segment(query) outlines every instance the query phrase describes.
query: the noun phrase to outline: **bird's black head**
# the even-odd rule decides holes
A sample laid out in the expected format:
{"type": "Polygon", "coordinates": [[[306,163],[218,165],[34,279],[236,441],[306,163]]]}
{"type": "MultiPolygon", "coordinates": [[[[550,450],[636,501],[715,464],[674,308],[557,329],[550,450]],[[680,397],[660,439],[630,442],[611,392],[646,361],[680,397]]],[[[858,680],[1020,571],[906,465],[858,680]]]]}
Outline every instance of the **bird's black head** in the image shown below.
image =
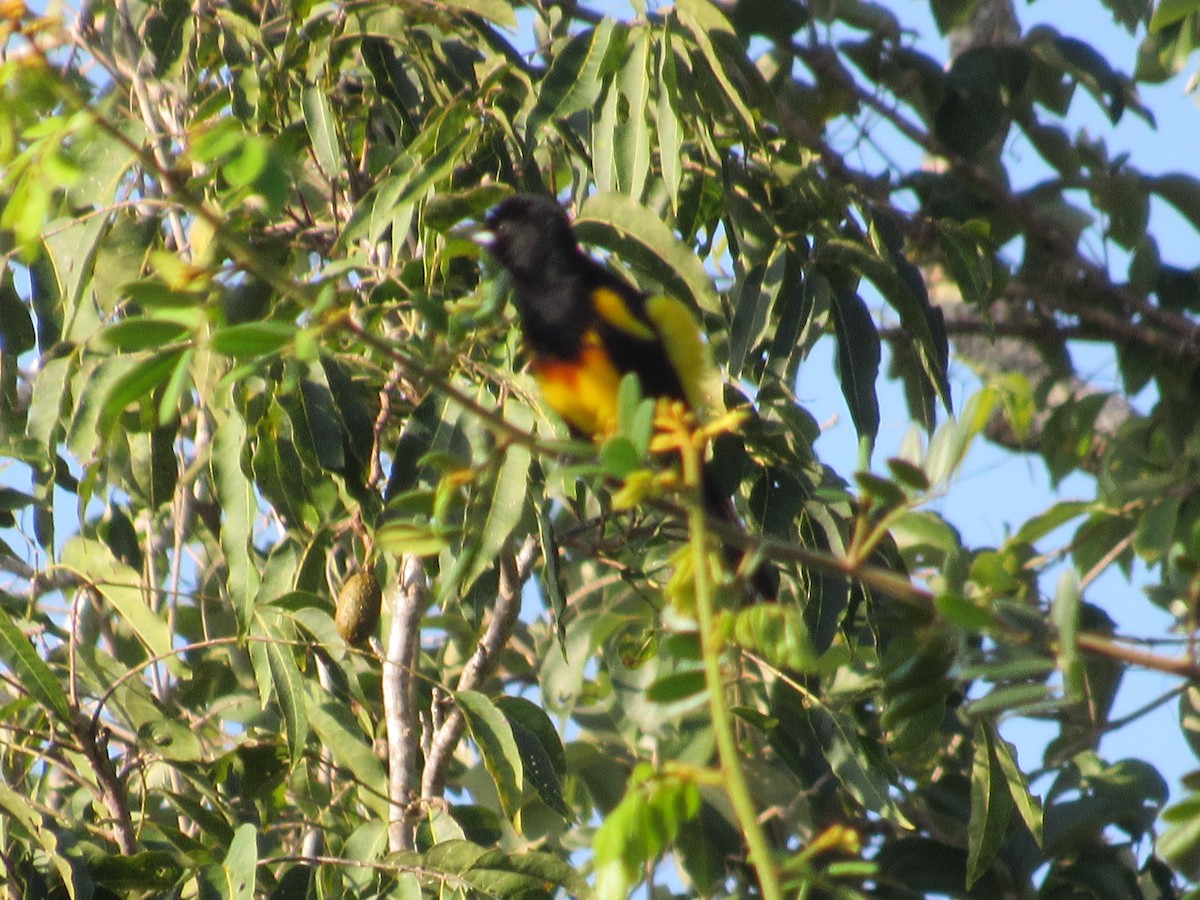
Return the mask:
{"type": "Polygon", "coordinates": [[[565,213],[552,198],[530,195],[516,195],[501,202],[486,217],[483,228],[475,239],[496,258],[518,281],[541,277],[558,268],[562,261],[578,254],[578,246],[565,213]]]}

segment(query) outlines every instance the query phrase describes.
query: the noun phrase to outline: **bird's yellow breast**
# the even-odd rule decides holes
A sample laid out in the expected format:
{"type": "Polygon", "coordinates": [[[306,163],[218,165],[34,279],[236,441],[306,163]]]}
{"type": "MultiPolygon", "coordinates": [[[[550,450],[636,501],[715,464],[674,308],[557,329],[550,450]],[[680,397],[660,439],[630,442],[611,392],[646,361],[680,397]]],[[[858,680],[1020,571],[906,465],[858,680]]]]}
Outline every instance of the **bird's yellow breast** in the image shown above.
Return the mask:
{"type": "Polygon", "coordinates": [[[607,436],[617,428],[617,399],[621,376],[612,364],[594,332],[587,332],[578,356],[571,360],[540,359],[534,362],[533,372],[546,403],[574,429],[589,436],[607,436]]]}

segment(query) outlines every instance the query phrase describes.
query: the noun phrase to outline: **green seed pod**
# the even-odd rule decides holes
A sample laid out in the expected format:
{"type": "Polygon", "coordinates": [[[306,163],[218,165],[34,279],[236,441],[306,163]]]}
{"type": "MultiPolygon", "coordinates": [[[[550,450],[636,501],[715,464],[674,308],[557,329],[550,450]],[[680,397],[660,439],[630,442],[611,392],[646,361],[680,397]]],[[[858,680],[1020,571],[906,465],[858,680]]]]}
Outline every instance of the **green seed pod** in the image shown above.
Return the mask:
{"type": "Polygon", "coordinates": [[[337,597],[335,615],[335,625],[340,636],[350,645],[360,645],[374,632],[379,620],[382,600],[381,587],[370,570],[353,573],[344,583],[337,597]]]}

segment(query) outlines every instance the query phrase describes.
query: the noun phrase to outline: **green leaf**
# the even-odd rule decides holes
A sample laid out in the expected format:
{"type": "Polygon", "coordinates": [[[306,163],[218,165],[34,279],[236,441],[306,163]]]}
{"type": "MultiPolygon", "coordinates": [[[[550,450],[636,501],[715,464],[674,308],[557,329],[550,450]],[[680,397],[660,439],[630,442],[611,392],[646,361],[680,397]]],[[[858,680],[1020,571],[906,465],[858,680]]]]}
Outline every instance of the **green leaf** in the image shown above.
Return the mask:
{"type": "Polygon", "coordinates": [[[148,402],[154,393],[169,381],[185,351],[181,349],[162,351],[140,360],[112,382],[104,399],[100,417],[99,434],[106,437],[126,408],[135,403],[148,402]]]}
{"type": "Polygon", "coordinates": [[[929,479],[924,470],[903,458],[889,458],[886,462],[895,480],[911,490],[922,492],[928,491],[930,487],[929,479]]]}
{"type": "Polygon", "coordinates": [[[1138,521],[1134,534],[1134,551],[1148,564],[1156,563],[1167,556],[1174,541],[1183,499],[1182,497],[1169,495],[1150,502],[1138,521]]]}
{"type": "Polygon", "coordinates": [[[979,4],[980,0],[933,0],[931,6],[939,32],[944,36],[954,29],[968,24],[971,14],[979,4]]]}
{"type": "Polygon", "coordinates": [[[162,658],[167,666],[174,674],[182,676],[187,669],[177,655],[172,652],[171,634],[162,617],[147,605],[146,585],[137,571],[114,557],[110,549],[100,541],[76,536],[67,541],[62,550],[62,565],[77,574],[86,582],[92,585],[129,625],[143,643],[149,655],[162,658]]]}
{"type": "Polygon", "coordinates": [[[1150,191],[1157,194],[1178,211],[1192,226],[1195,230],[1200,231],[1200,181],[1193,177],[1182,173],[1171,173],[1161,176],[1145,178],[1145,182],[1150,191]]]}
{"type": "Polygon", "coordinates": [[[695,306],[707,313],[720,314],[720,305],[712,290],[711,282],[701,262],[692,249],[682,244],[658,215],[631,198],[612,193],[597,193],[587,198],[575,222],[577,232],[582,240],[600,243],[622,255],[629,262],[641,266],[671,294],[690,301],[695,306]]]}
{"type": "Polygon", "coordinates": [[[728,367],[729,377],[736,379],[741,376],[750,353],[767,334],[775,303],[789,281],[787,272],[789,248],[786,242],[781,241],[776,244],[764,265],[756,266],[742,276],[735,294],[733,320],[730,326],[730,342],[728,367]]]}
{"type": "Polygon", "coordinates": [[[91,357],[74,375],[72,386],[77,393],[75,408],[69,424],[66,439],[67,446],[77,459],[90,459],[103,453],[101,446],[112,433],[103,420],[103,415],[114,387],[119,381],[138,366],[141,360],[132,356],[111,356],[97,360],[91,357]]]}
{"type": "Polygon", "coordinates": [[[971,778],[971,811],[968,829],[967,887],[971,888],[990,867],[1002,845],[1014,804],[993,747],[995,738],[990,727],[982,722],[978,722],[974,734],[974,754],[971,778]]]}
{"type": "Polygon", "coordinates": [[[329,471],[342,472],[346,467],[343,439],[345,427],[337,410],[323,370],[318,362],[308,366],[308,376],[300,381],[300,393],[307,430],[320,465],[329,471]]]}
{"type": "Polygon", "coordinates": [[[375,543],[378,548],[394,555],[409,554],[422,557],[435,556],[450,546],[451,539],[457,532],[446,527],[419,521],[407,521],[391,519],[385,522],[375,531],[375,543]]]}
{"type": "Polygon", "coordinates": [[[1016,684],[995,689],[982,697],[971,701],[967,710],[973,716],[980,717],[999,713],[1023,710],[1050,700],[1056,705],[1061,705],[1061,701],[1053,699],[1049,690],[1044,684],[1016,684]]]}
{"type": "MultiPolygon", "coordinates": [[[[19,794],[0,780],[0,808],[29,835],[61,879],[69,898],[92,897],[94,886],[82,861],[72,859],[65,851],[71,845],[39,813],[28,797],[19,794]]],[[[10,831],[9,841],[17,837],[10,831]]]]}
{"type": "Polygon", "coordinates": [[[689,699],[703,694],[707,689],[703,670],[697,669],[672,673],[659,677],[647,687],[645,694],[646,698],[654,703],[667,704],[689,699]]]}
{"type": "Polygon", "coordinates": [[[94,262],[100,244],[108,228],[107,216],[92,216],[73,220],[60,220],[47,224],[43,241],[68,318],[66,337],[81,342],[90,339],[99,323],[90,312],[86,289],[94,276],[94,262]]]}
{"type": "Polygon", "coordinates": [[[528,447],[514,444],[505,450],[503,459],[493,476],[473,495],[469,509],[478,517],[478,526],[470,529],[468,548],[464,556],[465,567],[459,589],[465,591],[494,561],[524,515],[529,488],[528,477],[532,456],[528,447]]]}
{"type": "Polygon", "coordinates": [[[253,601],[259,585],[259,575],[252,556],[254,522],[258,509],[254,485],[242,470],[242,453],[247,441],[246,425],[237,414],[229,414],[217,427],[213,436],[210,458],[213,480],[222,516],[219,538],[227,570],[226,585],[239,625],[239,633],[246,634],[252,620],[253,601]]]}
{"type": "Polygon", "coordinates": [[[308,85],[303,89],[302,102],[304,113],[304,122],[316,160],[325,176],[331,180],[340,180],[344,169],[337,131],[335,115],[326,91],[316,85],[308,85]]]}
{"type": "Polygon", "coordinates": [[[126,319],[109,326],[101,334],[99,339],[118,352],[133,352],[162,347],[180,340],[190,333],[190,329],[181,323],[138,316],[126,319]]]}
{"type": "Polygon", "coordinates": [[[702,0],[679,0],[674,8],[681,25],[690,33],[704,60],[715,79],[725,100],[736,114],[746,135],[756,135],[758,119],[746,103],[745,96],[748,92],[743,84],[749,73],[735,70],[734,61],[744,59],[744,54],[729,51],[731,47],[740,47],[732,28],[716,6],[702,0]],[[740,84],[733,84],[735,76],[740,84]],[[716,43],[721,43],[721,50],[717,48],[716,43]]]}
{"type": "Polygon", "coordinates": [[[477,15],[503,28],[512,29],[517,28],[517,20],[512,3],[507,0],[442,0],[443,4],[448,7],[477,15]]]}
{"type": "Polygon", "coordinates": [[[258,858],[258,829],[254,823],[243,823],[237,829],[221,867],[223,876],[222,895],[225,900],[254,900],[258,858]]]}
{"type": "Polygon", "coordinates": [[[945,422],[937,428],[930,442],[926,457],[925,469],[931,484],[947,484],[960,468],[975,437],[979,435],[986,426],[999,399],[997,390],[989,386],[979,391],[968,399],[958,419],[945,422]]]}
{"type": "Polygon", "coordinates": [[[247,322],[223,327],[214,330],[211,340],[211,346],[217,352],[238,359],[246,359],[270,355],[281,351],[295,340],[296,328],[292,325],[280,322],[247,322]]]}
{"type": "Polygon", "coordinates": [[[31,642],[6,613],[0,613],[0,659],[23,689],[41,706],[61,723],[70,723],[72,718],[71,709],[65,692],[51,670],[37,653],[31,642]]]}
{"type": "Polygon", "coordinates": [[[678,86],[670,33],[663,33],[659,46],[658,89],[656,109],[657,137],[659,153],[659,159],[663,179],[668,189],[671,208],[677,210],[682,176],[682,158],[683,136],[676,105],[678,86]]]}
{"type": "Polygon", "coordinates": [[[337,765],[347,770],[358,785],[357,798],[382,821],[386,822],[389,814],[389,804],[387,800],[387,776],[382,763],[364,736],[361,726],[344,701],[326,699],[322,702],[309,703],[308,716],[312,729],[337,765]]]}
{"type": "Polygon", "coordinates": [[[1043,512],[1025,521],[1013,537],[1013,542],[1032,544],[1076,518],[1089,512],[1093,509],[1094,504],[1083,501],[1059,501],[1043,512]]]}
{"type": "Polygon", "coordinates": [[[890,786],[878,759],[869,756],[851,718],[822,706],[813,706],[808,712],[810,723],[824,756],[837,779],[854,799],[866,809],[879,814],[905,828],[912,827],[890,794],[890,786]]]}
{"type": "Polygon", "coordinates": [[[1179,21],[1200,11],[1200,0],[1160,0],[1156,4],[1149,25],[1149,33],[1154,34],[1179,21]]]}
{"type": "Polygon", "coordinates": [[[858,435],[873,444],[878,431],[880,418],[876,387],[881,359],[881,346],[879,336],[865,302],[852,290],[834,289],[832,309],[837,341],[837,369],[842,390],[858,435]]]}
{"type": "Polygon", "coordinates": [[[616,159],[616,134],[620,93],[615,84],[610,84],[605,92],[604,99],[600,107],[599,115],[594,117],[591,136],[592,144],[592,168],[597,190],[601,192],[616,192],[619,186],[616,159]]]}
{"type": "Polygon", "coordinates": [[[1019,768],[1014,748],[997,733],[993,726],[987,725],[989,740],[989,749],[992,754],[993,764],[998,764],[1006,782],[1009,793],[1026,826],[1040,847],[1043,841],[1043,812],[1039,801],[1031,794],[1026,776],[1019,768]]]}
{"type": "Polygon", "coordinates": [[[606,16],[593,28],[574,35],[552,59],[548,70],[539,83],[538,101],[530,117],[533,123],[562,119],[593,106],[601,91],[604,77],[610,70],[613,62],[622,56],[627,32],[627,27],[606,16]]]}
{"type": "Polygon", "coordinates": [[[1157,852],[1190,879],[1200,878],[1200,796],[1193,794],[1181,802],[1166,809],[1163,814],[1163,820],[1166,825],[1157,842],[1157,852]]]}
{"type": "Polygon", "coordinates": [[[1084,673],[1077,643],[1080,615],[1080,589],[1077,575],[1073,569],[1067,569],[1061,574],[1053,604],[1052,613],[1058,636],[1056,648],[1059,667],[1063,674],[1064,692],[1068,698],[1079,699],[1083,697],[1084,685],[1084,673]]]}
{"type": "Polygon", "coordinates": [[[619,191],[635,199],[642,198],[649,172],[651,154],[649,122],[649,37],[647,28],[643,27],[636,30],[633,42],[626,55],[625,63],[615,82],[627,103],[628,113],[617,126],[616,137],[618,164],[616,170],[619,191]]]}
{"type": "Polygon", "coordinates": [[[485,767],[494,780],[505,815],[511,820],[515,819],[520,807],[523,788],[523,763],[511,726],[501,711],[484,695],[474,691],[460,691],[455,694],[455,700],[463,714],[470,734],[480,751],[485,767]]]}
{"type": "Polygon", "coordinates": [[[28,415],[27,432],[47,453],[51,453],[63,430],[63,409],[70,396],[70,384],[79,360],[76,353],[46,360],[33,383],[33,391],[28,415]]]}
{"type": "Polygon", "coordinates": [[[478,138],[477,117],[473,108],[467,104],[459,102],[445,105],[392,163],[356,207],[350,221],[339,236],[339,243],[345,246],[356,240],[379,241],[390,231],[393,244],[400,244],[408,233],[415,201],[450,175],[462,162],[464,155],[478,138]]]}
{"type": "Polygon", "coordinates": [[[875,211],[870,220],[869,234],[873,248],[887,267],[882,270],[873,265],[861,271],[876,285],[900,316],[905,329],[913,338],[926,376],[948,411],[952,409],[948,376],[949,348],[942,310],[931,303],[922,273],[906,256],[900,231],[889,212],[875,211]]]}
{"type": "Polygon", "coordinates": [[[533,734],[542,745],[556,773],[566,776],[567,772],[565,752],[559,735],[552,721],[543,708],[522,697],[504,696],[496,699],[495,704],[510,722],[519,724],[533,734]]]}
{"type": "Polygon", "coordinates": [[[289,752],[293,765],[298,764],[303,755],[309,731],[309,724],[307,712],[307,699],[303,680],[290,647],[281,641],[278,631],[270,628],[265,635],[265,650],[275,697],[279,704],[283,717],[289,752]]]}
{"type": "Polygon", "coordinates": [[[287,201],[291,186],[287,171],[279,151],[271,141],[261,135],[247,135],[229,155],[221,168],[222,174],[232,186],[239,188],[249,188],[266,201],[266,216],[278,216],[287,201]]]}
{"type": "Polygon", "coordinates": [[[34,329],[29,310],[12,285],[12,271],[10,266],[4,275],[0,287],[0,349],[15,358],[36,346],[36,339],[34,329]]]}
{"type": "Polygon", "coordinates": [[[523,778],[531,786],[546,805],[565,818],[570,818],[572,814],[563,797],[562,786],[554,765],[546,748],[536,734],[518,721],[506,716],[521,759],[523,778]]]}

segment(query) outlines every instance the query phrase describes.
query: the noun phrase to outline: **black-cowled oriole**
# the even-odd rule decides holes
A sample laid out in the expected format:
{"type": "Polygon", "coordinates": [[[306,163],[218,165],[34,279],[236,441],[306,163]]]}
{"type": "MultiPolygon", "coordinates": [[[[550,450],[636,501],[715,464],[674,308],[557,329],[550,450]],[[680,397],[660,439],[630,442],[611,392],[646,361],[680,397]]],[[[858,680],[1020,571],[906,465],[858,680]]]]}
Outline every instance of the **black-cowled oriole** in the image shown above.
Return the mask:
{"type": "MultiPolygon", "coordinates": [[[[679,399],[702,418],[717,399],[709,396],[711,357],[693,314],[682,302],[667,296],[647,295],[582,252],[564,210],[550,198],[518,194],[500,203],[491,211],[474,237],[509,273],[531,369],[547,404],[576,432],[593,438],[607,436],[616,429],[619,385],[624,374],[636,373],[644,397],[679,399]]],[[[721,520],[740,524],[728,497],[723,495],[706,467],[703,488],[705,511],[721,520]]],[[[755,589],[766,598],[774,593],[772,574],[761,570],[754,577],[755,589]]]]}

